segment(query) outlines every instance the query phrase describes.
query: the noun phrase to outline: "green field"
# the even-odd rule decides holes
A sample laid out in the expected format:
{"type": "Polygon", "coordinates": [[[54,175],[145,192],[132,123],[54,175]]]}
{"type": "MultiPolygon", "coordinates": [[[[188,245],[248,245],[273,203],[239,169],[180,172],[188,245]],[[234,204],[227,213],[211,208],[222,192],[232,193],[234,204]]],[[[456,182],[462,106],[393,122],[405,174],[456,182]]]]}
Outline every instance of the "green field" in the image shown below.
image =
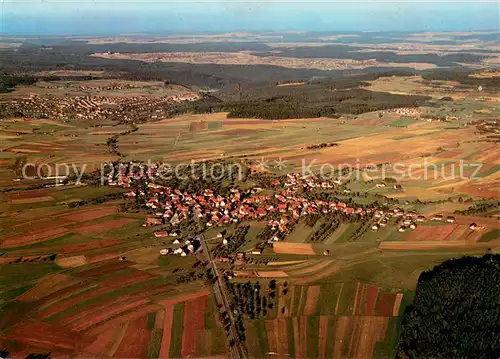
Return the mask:
{"type": "Polygon", "coordinates": [[[173,315],[173,322],[172,327],[176,329],[172,330],[171,343],[169,355],[174,358],[181,357],[182,331],[183,325],[184,303],[179,303],[175,305],[173,315]]]}
{"type": "Polygon", "coordinates": [[[500,230],[498,229],[494,229],[489,231],[480,237],[479,242],[488,242],[492,240],[500,238],[500,230]]]}
{"type": "Polygon", "coordinates": [[[409,125],[413,124],[416,120],[414,118],[401,116],[399,119],[393,120],[390,124],[390,126],[395,127],[406,127],[409,125]]]}

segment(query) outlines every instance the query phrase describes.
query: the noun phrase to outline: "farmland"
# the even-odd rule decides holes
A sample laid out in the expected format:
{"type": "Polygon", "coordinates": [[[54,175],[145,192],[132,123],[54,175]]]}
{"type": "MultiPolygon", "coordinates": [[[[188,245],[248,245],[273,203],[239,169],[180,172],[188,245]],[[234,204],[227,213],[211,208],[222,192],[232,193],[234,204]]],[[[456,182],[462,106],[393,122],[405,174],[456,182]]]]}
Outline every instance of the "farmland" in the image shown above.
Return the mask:
{"type": "Polygon", "coordinates": [[[269,314],[266,319],[249,320],[247,325],[250,344],[250,356],[258,356],[264,349],[281,355],[289,355],[297,357],[368,357],[376,356],[388,357],[392,354],[390,349],[398,338],[395,336],[400,314],[412,296],[412,292],[393,292],[389,289],[358,283],[340,282],[313,286],[287,286],[287,291],[280,285],[279,298],[280,307],[276,315],[269,314]]]}
{"type": "MultiPolygon", "coordinates": [[[[123,43],[110,39],[81,40],[88,46],[146,46],[139,52],[98,52],[84,57],[87,63],[108,65],[84,70],[41,67],[26,74],[26,78],[0,97],[2,113],[0,129],[0,349],[8,349],[14,358],[50,351],[54,357],[172,358],[234,356],[235,344],[240,344],[247,357],[394,358],[404,309],[413,301],[419,274],[449,258],[500,252],[499,218],[500,164],[498,137],[499,96],[494,90],[493,75],[481,61],[489,59],[491,49],[476,39],[470,45],[486,55],[463,56],[479,70],[462,70],[454,81],[441,73],[416,71],[450,64],[457,54],[447,45],[426,45],[428,49],[444,51],[443,57],[414,54],[416,61],[399,61],[416,49],[391,52],[387,61],[371,60],[365,44],[339,59],[342,47],[309,44],[308,52],[326,55],[312,67],[303,47],[273,41],[253,47],[280,49],[281,55],[242,51],[183,51],[185,38],[168,38],[165,42],[123,43]],[[234,66],[237,59],[264,65],[277,65],[263,82],[250,82],[244,69],[231,67],[233,77],[205,75],[200,66],[234,66]],[[370,65],[415,68],[411,73],[369,72],[370,65]],[[334,68],[368,71],[350,76],[328,78],[334,68]],[[148,51],[159,44],[179,47],[177,52],[148,51]],[[142,72],[127,73],[128,66],[159,71],[148,77],[142,72]],[[129,169],[137,164],[148,170],[137,176],[129,169]],[[176,174],[165,179],[160,171],[165,165],[176,174]],[[171,65],[170,78],[160,76],[171,65]],[[183,72],[182,65],[200,72],[183,72]],[[145,60],[141,65],[123,58],[145,60]],[[186,80],[186,84],[175,83],[172,78],[186,80]]],[[[393,50],[396,45],[380,44],[375,55],[393,50]]],[[[235,34],[220,37],[207,35],[217,45],[235,34]]],[[[400,41],[418,41],[409,35],[400,41]]]]}
{"type": "MultiPolygon", "coordinates": [[[[14,348],[30,348],[37,351],[50,350],[54,353],[84,353],[91,355],[142,357],[148,355],[165,357],[227,355],[223,332],[210,291],[203,281],[178,282],[192,271],[196,258],[164,257],[159,254],[159,248],[175,248],[171,238],[163,239],[155,238],[152,228],[140,226],[146,219],[146,214],[120,211],[121,199],[70,208],[60,193],[65,190],[82,198],[89,187],[60,186],[43,190],[54,199],[43,206],[31,204],[4,222],[2,248],[2,306],[7,315],[3,320],[2,344],[14,348]],[[42,327],[53,340],[44,342],[35,332],[42,327]],[[59,335],[65,335],[65,341],[56,342],[59,335]],[[41,215],[51,213],[50,219],[41,215]]],[[[246,347],[250,355],[260,355],[270,351],[304,357],[313,356],[392,356],[397,337],[400,313],[411,296],[419,273],[446,258],[463,253],[483,253],[488,247],[497,250],[499,244],[493,233],[498,229],[498,222],[491,218],[457,215],[451,224],[435,224],[429,221],[412,232],[400,233],[393,222],[378,232],[366,231],[355,241],[350,240],[351,225],[337,227],[327,240],[320,243],[307,241],[318,227],[303,222],[298,229],[302,235],[289,242],[286,238],[258,255],[247,254],[247,263],[236,264],[234,284],[277,282],[272,308],[258,318],[245,318],[246,347]],[[427,243],[431,235],[433,243],[451,243],[449,247],[411,247],[411,243],[427,243]],[[469,221],[475,221],[481,228],[475,232],[468,229],[469,221]],[[476,239],[463,243],[461,237],[470,235],[476,239]]],[[[267,228],[258,222],[248,221],[252,231],[243,247],[252,249],[267,228]]],[[[225,228],[231,233],[237,229],[236,224],[225,228]]],[[[221,263],[222,270],[231,270],[231,266],[221,263]]],[[[202,267],[194,270],[198,274],[204,273],[202,267]]]]}

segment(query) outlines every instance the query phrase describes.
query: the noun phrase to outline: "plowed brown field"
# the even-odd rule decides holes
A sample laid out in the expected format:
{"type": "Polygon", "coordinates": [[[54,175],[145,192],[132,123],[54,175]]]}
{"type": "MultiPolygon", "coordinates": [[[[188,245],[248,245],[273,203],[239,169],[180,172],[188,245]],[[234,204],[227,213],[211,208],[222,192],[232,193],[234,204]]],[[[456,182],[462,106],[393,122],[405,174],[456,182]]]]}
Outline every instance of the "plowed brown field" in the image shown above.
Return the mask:
{"type": "Polygon", "coordinates": [[[160,358],[164,359],[168,359],[169,355],[171,339],[171,334],[173,319],[173,308],[175,304],[179,302],[186,301],[194,300],[200,297],[207,297],[210,293],[209,289],[204,289],[197,292],[188,293],[164,300],[158,303],[163,306],[164,311],[163,320],[163,331],[161,347],[160,352],[160,358]]]}
{"type": "Polygon", "coordinates": [[[364,310],[364,315],[370,316],[373,315],[377,299],[378,293],[379,288],[375,286],[371,285],[368,285],[366,291],[366,300],[364,310]]]}
{"type": "Polygon", "coordinates": [[[73,212],[61,217],[66,220],[71,221],[77,222],[88,221],[104,217],[105,216],[116,213],[118,212],[117,208],[113,207],[107,207],[109,208],[96,209],[81,211],[79,211],[76,213],[73,212]]]}
{"type": "Polygon", "coordinates": [[[51,294],[63,289],[71,286],[80,282],[78,279],[69,276],[64,274],[55,274],[46,277],[41,280],[33,287],[16,298],[18,301],[25,302],[32,302],[37,301],[51,294]]]}
{"type": "Polygon", "coordinates": [[[116,239],[105,239],[107,240],[94,241],[83,244],[67,246],[64,247],[60,250],[64,253],[70,253],[86,251],[93,249],[108,247],[120,244],[120,241],[116,239]]]}
{"type": "Polygon", "coordinates": [[[32,345],[49,350],[56,348],[68,349],[75,350],[89,345],[93,339],[85,334],[75,332],[65,328],[56,325],[43,322],[31,321],[29,322],[23,322],[14,326],[7,335],[7,339],[12,339],[27,344],[32,345]]]}
{"type": "Polygon", "coordinates": [[[304,315],[311,315],[315,314],[317,301],[320,293],[320,286],[309,286],[307,290],[307,297],[304,308],[304,315]]]}
{"type": "Polygon", "coordinates": [[[187,301],[184,308],[183,331],[182,338],[181,355],[185,357],[195,356],[196,348],[197,331],[204,329],[204,314],[208,304],[208,296],[203,296],[198,298],[187,301]]]}
{"type": "Polygon", "coordinates": [[[148,354],[148,344],[150,336],[150,332],[147,328],[147,316],[143,316],[131,321],[130,322],[120,343],[113,357],[122,358],[146,358],[148,354]]]}
{"type": "Polygon", "coordinates": [[[349,357],[358,359],[368,359],[372,358],[376,342],[384,339],[387,328],[388,321],[388,317],[370,316],[362,316],[360,317],[356,317],[356,322],[354,331],[351,338],[352,338],[349,352],[349,357]]]}
{"type": "Polygon", "coordinates": [[[136,221],[136,220],[128,218],[121,218],[119,219],[113,220],[98,224],[89,225],[78,227],[73,229],[73,231],[79,234],[86,234],[98,232],[112,229],[120,227],[124,225],[132,223],[136,221]]]}
{"type": "Polygon", "coordinates": [[[64,227],[57,228],[46,230],[39,232],[33,233],[20,237],[8,238],[3,241],[1,247],[6,248],[20,247],[29,245],[41,242],[47,240],[56,238],[64,235],[70,233],[70,231],[64,227]]]}
{"type": "Polygon", "coordinates": [[[381,293],[377,302],[376,309],[376,315],[385,316],[393,316],[394,304],[395,303],[397,294],[395,293],[381,293]]]}
{"type": "Polygon", "coordinates": [[[318,358],[320,359],[324,359],[325,357],[326,348],[326,344],[328,336],[328,331],[329,317],[324,315],[320,315],[319,325],[318,342],[319,344],[318,352],[318,358]]]}

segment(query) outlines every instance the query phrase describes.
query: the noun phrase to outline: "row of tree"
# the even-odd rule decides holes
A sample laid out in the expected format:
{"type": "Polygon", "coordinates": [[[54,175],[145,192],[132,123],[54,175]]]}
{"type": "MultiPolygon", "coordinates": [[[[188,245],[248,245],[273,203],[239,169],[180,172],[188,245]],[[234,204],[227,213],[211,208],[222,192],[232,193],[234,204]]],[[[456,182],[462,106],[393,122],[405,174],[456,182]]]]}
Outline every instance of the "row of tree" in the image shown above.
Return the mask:
{"type": "Polygon", "coordinates": [[[226,238],[228,242],[226,245],[221,244],[217,246],[215,250],[216,256],[223,257],[228,257],[240,248],[245,242],[245,238],[248,231],[250,227],[249,225],[238,225],[234,232],[226,238]]]}
{"type": "Polygon", "coordinates": [[[453,213],[457,214],[464,215],[469,215],[480,214],[491,211],[492,210],[497,210],[500,206],[500,201],[494,201],[492,202],[480,203],[472,206],[464,210],[457,210],[453,213]]]}

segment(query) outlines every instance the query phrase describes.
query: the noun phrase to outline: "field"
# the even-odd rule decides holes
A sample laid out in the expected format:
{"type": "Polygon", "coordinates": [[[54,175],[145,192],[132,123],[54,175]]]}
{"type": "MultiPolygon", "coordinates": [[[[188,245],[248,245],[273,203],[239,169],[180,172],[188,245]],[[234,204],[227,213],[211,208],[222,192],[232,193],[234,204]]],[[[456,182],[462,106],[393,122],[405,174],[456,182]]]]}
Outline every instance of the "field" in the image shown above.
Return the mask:
{"type": "MultiPolygon", "coordinates": [[[[235,252],[244,253],[244,260],[231,258],[216,265],[231,276],[227,283],[267,286],[275,279],[277,288],[273,304],[265,316],[244,319],[246,349],[251,357],[275,355],[305,358],[393,358],[403,311],[412,300],[419,274],[448,258],[500,251],[498,199],[500,169],[499,144],[490,138],[497,132],[484,132],[470,121],[485,121],[500,115],[498,96],[494,93],[463,88],[444,81],[432,85],[419,76],[381,78],[370,82],[367,91],[390,91],[405,94],[423,93],[431,96],[435,106],[420,107],[416,115],[389,110],[326,118],[275,120],[228,117],[228,113],[186,114],[139,122],[15,117],[1,120],[0,129],[0,347],[10,347],[14,357],[23,357],[31,352],[52,352],[54,357],[83,356],[137,358],[220,357],[229,355],[227,340],[211,286],[203,279],[206,271],[199,256],[160,255],[160,249],[177,249],[173,235],[158,238],[153,233],[165,225],[143,226],[148,217],[161,215],[151,208],[134,208],[134,200],[123,197],[131,189],[101,185],[99,176],[60,184],[54,176],[90,174],[108,161],[160,161],[171,164],[203,160],[233,160],[255,173],[247,182],[237,180],[229,186],[253,189],[263,177],[301,171],[304,162],[313,174],[345,163],[358,168],[379,165],[377,169],[361,170],[332,188],[312,190],[311,195],[367,208],[374,203],[424,215],[426,220],[399,232],[403,218],[391,215],[384,226],[371,228],[383,220],[368,216],[355,220],[330,214],[310,223],[302,216],[280,240],[252,255],[252,249],[269,239],[267,220],[253,219],[203,231],[212,250],[221,242],[216,236],[224,229],[231,234],[243,226],[250,226],[235,252]],[[430,220],[436,214],[455,217],[453,222],[430,220]],[[479,166],[466,168],[460,177],[460,161],[479,166]],[[433,119],[438,113],[449,118],[443,121],[433,119]],[[440,100],[447,95],[454,101],[440,100]]],[[[56,93],[60,96],[100,95],[124,97],[168,95],[188,90],[161,82],[120,80],[118,84],[103,78],[99,80],[40,82],[1,96],[5,101],[34,92],[41,96],[56,93]]],[[[180,241],[192,238],[194,225],[189,228],[179,225],[180,241]]],[[[254,193],[273,194],[286,190],[278,185],[254,193]]],[[[275,87],[303,87],[293,81],[275,87]]],[[[76,76],[71,70],[55,75],[76,76]]]]}
{"type": "MultiPolygon", "coordinates": [[[[215,304],[208,288],[200,281],[180,285],[175,280],[189,269],[195,258],[160,257],[158,253],[161,242],[152,235],[151,229],[140,225],[144,217],[120,212],[116,204],[111,203],[75,208],[54,204],[48,207],[24,209],[20,215],[11,217],[2,246],[6,261],[1,267],[3,311],[8,314],[2,319],[2,343],[38,351],[50,348],[55,354],[82,353],[93,355],[139,357],[152,356],[173,357],[226,355],[223,329],[217,324],[215,304]],[[12,246],[25,238],[25,233],[40,233],[34,242],[12,246]],[[43,328],[55,339],[42,342],[36,328],[43,328]],[[56,260],[31,260],[58,253],[56,260]],[[39,218],[42,213],[52,213],[51,219],[39,218]],[[41,232],[32,232],[32,226],[41,227],[41,232]],[[65,341],[55,341],[59,335],[64,335],[65,341]],[[22,224],[32,222],[31,227],[22,224]]],[[[436,232],[439,225],[423,225],[421,231],[400,234],[392,226],[384,237],[392,240],[395,234],[402,236],[396,242],[383,240],[380,244],[370,231],[355,242],[334,240],[320,244],[305,243],[307,235],[292,242],[279,242],[271,252],[266,252],[256,259],[275,259],[267,265],[256,262],[236,271],[235,282],[278,280],[279,288],[287,280],[289,287],[288,295],[278,295],[276,312],[271,311],[266,319],[250,320],[246,325],[248,351],[256,355],[271,351],[305,357],[334,356],[371,357],[375,353],[387,357],[391,355],[398,332],[398,317],[407,302],[403,297],[414,291],[418,273],[446,258],[461,253],[475,254],[499,245],[494,237],[475,246],[460,246],[460,238],[447,240],[458,243],[459,247],[427,248],[406,247],[394,248],[390,244],[427,243],[418,239],[429,227],[434,233],[455,233],[472,219],[484,227],[476,233],[481,236],[497,229],[496,220],[480,217],[457,216],[454,224],[440,225],[450,230],[436,232]],[[325,249],[329,249],[329,256],[322,255],[325,249]]],[[[249,222],[256,231],[248,240],[255,241],[255,236],[265,228],[249,222]]],[[[446,238],[436,237],[433,243],[447,243],[446,238]]],[[[48,193],[60,191],[53,187],[48,193]]]]}
{"type": "Polygon", "coordinates": [[[292,356],[304,358],[311,357],[325,358],[332,357],[344,357],[369,358],[375,355],[379,357],[390,357],[393,353],[391,349],[397,339],[397,326],[402,312],[413,296],[412,292],[400,292],[391,289],[358,282],[337,282],[328,284],[309,286],[291,286],[285,295],[280,285],[279,302],[284,311],[279,311],[276,317],[270,315],[265,319],[248,321],[248,335],[251,342],[249,349],[250,356],[258,356],[264,351],[269,351],[281,356],[292,356]]]}
{"type": "MultiPolygon", "coordinates": [[[[161,350],[173,350],[171,346],[180,345],[185,355],[198,353],[196,336],[193,325],[197,325],[200,332],[216,330],[218,328],[205,328],[203,317],[215,314],[205,313],[209,291],[194,284],[183,286],[174,285],[174,278],[157,275],[135,269],[135,262],[110,259],[67,270],[65,275],[55,272],[33,283],[31,287],[20,294],[4,308],[14,316],[5,318],[2,327],[3,339],[15,347],[22,343],[24,347],[33,350],[52,349],[53,353],[68,353],[76,351],[93,355],[120,356],[137,358],[144,357],[150,353],[158,355],[161,350]],[[170,330],[172,323],[168,321],[173,307],[181,304],[188,308],[194,307],[186,312],[192,314],[184,317],[185,332],[178,343],[170,330]],[[37,328],[44,327],[52,336],[39,336],[37,328]],[[23,305],[30,303],[30,311],[18,311],[23,305]],[[33,318],[23,324],[22,318],[28,315],[33,318]],[[57,335],[64,335],[66,339],[62,342],[57,340],[57,335]],[[74,333],[72,337],[62,333],[74,333]]],[[[33,264],[13,264],[19,270],[27,266],[37,267],[33,264]]],[[[176,323],[173,328],[179,328],[180,323],[176,323]]]]}
{"type": "MultiPolygon", "coordinates": [[[[102,162],[116,159],[105,142],[113,135],[119,134],[117,150],[125,160],[164,161],[168,163],[244,156],[251,160],[267,160],[267,171],[275,171],[274,161],[281,159],[285,160],[283,171],[299,170],[304,163],[311,171],[330,171],[332,167],[347,164],[353,167],[386,163],[399,164],[398,168],[393,167],[366,173],[363,178],[378,178],[382,176],[394,176],[400,179],[404,190],[388,194],[399,199],[419,199],[445,198],[457,193],[474,197],[494,197],[497,190],[500,161],[497,144],[486,141],[487,134],[477,134],[474,126],[465,125],[473,114],[475,120],[487,119],[500,114],[496,95],[488,93],[486,97],[477,92],[457,88],[450,94],[458,96],[454,101],[440,106],[440,113],[430,106],[421,109],[421,118],[412,118],[389,111],[381,113],[367,113],[355,117],[346,115],[337,119],[325,118],[272,121],[253,119],[229,119],[225,113],[186,115],[138,125],[137,131],[121,136],[130,126],[113,122],[107,124],[67,120],[63,122],[45,119],[15,119],[3,120],[0,126],[0,137],[4,139],[0,161],[0,187],[20,186],[29,182],[11,183],[12,173],[20,177],[24,163],[46,163],[43,167],[32,167],[31,171],[57,175],[55,164],[68,164],[59,168],[58,175],[84,170],[99,169],[102,162]],[[447,122],[436,121],[426,122],[427,117],[436,113],[454,118],[447,122]],[[307,149],[305,145],[336,142],[336,147],[307,149]],[[475,113],[480,109],[487,109],[487,113],[475,113]],[[472,135],[476,141],[469,141],[472,135]]],[[[402,94],[411,94],[421,87],[426,94],[440,98],[449,94],[445,86],[425,85],[420,77],[395,77],[375,79],[366,89],[374,91],[388,91],[395,88],[402,94]]],[[[44,203],[51,200],[49,196],[40,195],[33,198],[11,198],[12,203],[44,203]]],[[[87,86],[107,86],[111,80],[93,80],[87,86]]],[[[158,88],[158,83],[138,83],[138,88],[158,88]]],[[[374,188],[373,193],[382,192],[374,188]]]]}
{"type": "Polygon", "coordinates": [[[371,66],[388,67],[408,67],[418,69],[431,69],[437,67],[433,64],[429,63],[407,63],[403,64],[393,63],[378,62],[374,60],[365,60],[359,61],[355,60],[335,59],[318,59],[312,64],[308,59],[288,57],[261,57],[245,52],[198,52],[194,53],[184,52],[172,52],[168,53],[139,53],[119,54],[97,53],[92,55],[108,59],[137,60],[147,62],[153,62],[157,61],[166,62],[183,62],[191,64],[219,64],[232,65],[236,64],[259,65],[269,65],[280,66],[290,68],[335,69],[360,69],[371,66]]]}
{"type": "MultiPolygon", "coordinates": [[[[39,81],[32,86],[21,86],[17,87],[15,92],[6,96],[24,96],[32,94],[56,94],[59,96],[86,96],[90,95],[109,96],[132,96],[143,95],[154,96],[178,94],[180,89],[186,91],[186,88],[180,85],[171,85],[166,87],[163,81],[130,81],[118,79],[94,79],[90,80],[82,79],[73,81],[68,81],[64,80],[56,81],[39,81]]],[[[90,76],[98,78],[104,72],[92,73],[73,72],[52,71],[38,74],[44,76],[57,76],[66,77],[79,76],[86,77],[90,76]]]]}
{"type": "MultiPolygon", "coordinates": [[[[159,243],[152,243],[152,230],[141,226],[145,216],[119,212],[121,200],[72,208],[65,204],[68,198],[89,199],[124,191],[115,189],[90,191],[88,187],[63,186],[34,191],[7,192],[10,199],[13,193],[27,197],[49,196],[53,199],[42,206],[39,202],[21,204],[8,201],[1,203],[5,211],[2,220],[0,270],[0,306],[7,315],[2,317],[1,346],[12,348],[15,355],[23,355],[21,349],[39,352],[49,350],[55,355],[65,355],[71,353],[139,358],[159,354],[163,336],[163,319],[152,327],[150,317],[155,316],[161,318],[166,307],[200,296],[206,301],[208,292],[201,283],[177,284],[176,279],[185,273],[183,267],[190,266],[191,261],[183,261],[176,266],[162,264],[146,265],[159,259],[159,243]]],[[[198,341],[189,338],[184,345],[198,351],[198,341]]],[[[198,330],[210,335],[212,329],[201,326],[198,330]]],[[[212,309],[206,316],[216,315],[212,309]]]]}
{"type": "MultiPolygon", "coordinates": [[[[476,133],[473,127],[462,127],[453,131],[454,136],[450,137],[444,129],[450,125],[442,122],[413,121],[404,127],[394,127],[394,114],[384,115],[381,120],[373,113],[361,115],[345,124],[345,119],[312,119],[275,121],[230,119],[224,114],[196,115],[181,116],[177,119],[142,125],[137,132],[123,138],[120,142],[120,150],[131,158],[151,158],[172,163],[181,161],[243,157],[256,161],[266,161],[266,171],[276,172],[274,165],[276,160],[284,160],[284,171],[291,171],[305,167],[314,172],[331,173],[332,168],[349,165],[355,168],[362,168],[367,165],[373,166],[384,163],[399,164],[397,167],[366,171],[365,178],[371,179],[387,177],[399,178],[403,191],[381,191],[397,198],[422,199],[446,198],[458,194],[488,198],[493,197],[498,188],[498,172],[500,159],[496,154],[498,146],[492,143],[468,140],[476,133]],[[312,134],[316,143],[327,142],[339,143],[336,147],[317,149],[305,149],[302,139],[312,134]],[[220,121],[222,128],[191,131],[192,125],[200,121],[211,122],[220,121]],[[365,122],[367,118],[377,119],[373,124],[365,122]]],[[[352,178],[361,177],[363,171],[352,173],[352,178]]],[[[381,193],[372,185],[373,193],[381,193]]]]}

